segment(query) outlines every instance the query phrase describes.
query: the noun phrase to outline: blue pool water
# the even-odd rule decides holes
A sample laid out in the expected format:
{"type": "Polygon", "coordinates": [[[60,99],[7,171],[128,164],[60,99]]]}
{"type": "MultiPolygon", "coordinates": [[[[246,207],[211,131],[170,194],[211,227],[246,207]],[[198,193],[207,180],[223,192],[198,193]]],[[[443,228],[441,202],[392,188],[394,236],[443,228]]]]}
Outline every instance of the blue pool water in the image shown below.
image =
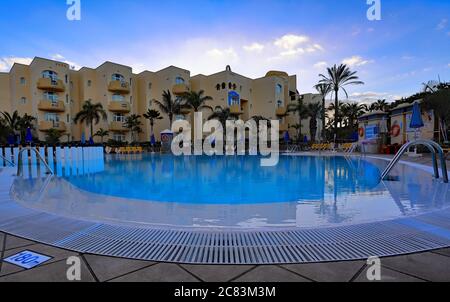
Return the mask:
{"type": "Polygon", "coordinates": [[[129,157],[112,157],[107,159],[104,171],[88,175],[67,177],[68,181],[79,188],[91,192],[105,195],[151,201],[196,204],[245,204],[323,200],[332,184],[332,193],[338,195],[370,191],[379,184],[380,168],[366,161],[341,157],[321,157],[309,156],[295,157],[283,156],[276,167],[260,167],[260,157],[209,157],[205,156],[175,157],[167,155],[145,155],[139,159],[134,160],[129,157]]]}

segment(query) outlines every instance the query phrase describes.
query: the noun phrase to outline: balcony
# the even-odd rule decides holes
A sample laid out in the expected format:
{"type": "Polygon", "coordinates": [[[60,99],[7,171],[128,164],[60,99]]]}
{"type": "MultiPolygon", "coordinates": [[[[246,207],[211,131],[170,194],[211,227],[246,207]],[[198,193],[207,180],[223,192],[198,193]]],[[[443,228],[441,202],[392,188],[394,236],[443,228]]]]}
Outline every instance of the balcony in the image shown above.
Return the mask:
{"type": "Polygon", "coordinates": [[[123,113],[128,113],[131,111],[131,107],[129,103],[127,102],[122,102],[112,101],[108,106],[108,110],[112,112],[123,113]]]}
{"type": "Polygon", "coordinates": [[[124,127],[124,124],[125,123],[116,121],[117,122],[111,122],[109,127],[110,131],[117,132],[128,132],[129,130],[128,128],[124,127]]]}
{"type": "Polygon", "coordinates": [[[279,107],[278,109],[277,107],[276,114],[278,116],[286,116],[287,114],[287,107],[279,107]]]}
{"type": "Polygon", "coordinates": [[[63,102],[62,101],[58,101],[54,102],[50,100],[41,100],[38,105],[38,109],[42,111],[55,112],[64,112],[65,110],[65,106],[63,102]]]}
{"type": "Polygon", "coordinates": [[[39,130],[42,131],[48,131],[51,129],[55,129],[65,133],[66,130],[66,125],[64,122],[58,121],[60,122],[54,121],[41,121],[39,124],[39,130]]]}
{"type": "Polygon", "coordinates": [[[50,78],[39,78],[38,82],[37,83],[37,88],[40,89],[48,91],[60,92],[64,92],[65,91],[65,87],[62,81],[60,80],[54,80],[50,78]]]}
{"type": "Polygon", "coordinates": [[[242,111],[240,105],[234,104],[236,105],[231,105],[230,108],[230,112],[231,114],[240,115],[244,113],[242,111]]]}
{"type": "Polygon", "coordinates": [[[185,84],[175,84],[172,89],[172,93],[175,95],[182,95],[189,92],[190,91],[189,87],[185,84]]]}
{"type": "Polygon", "coordinates": [[[108,90],[112,92],[122,93],[126,93],[126,94],[130,93],[130,86],[128,82],[127,82],[116,80],[117,81],[112,81],[109,83],[108,90]]]}

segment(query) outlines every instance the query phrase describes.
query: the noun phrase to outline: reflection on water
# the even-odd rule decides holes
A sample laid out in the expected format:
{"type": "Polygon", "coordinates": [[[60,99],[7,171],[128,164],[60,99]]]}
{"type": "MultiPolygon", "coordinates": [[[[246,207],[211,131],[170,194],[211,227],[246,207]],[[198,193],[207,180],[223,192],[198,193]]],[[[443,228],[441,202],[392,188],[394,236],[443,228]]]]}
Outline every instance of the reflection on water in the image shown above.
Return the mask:
{"type": "Polygon", "coordinates": [[[415,214],[449,205],[448,186],[433,180],[431,174],[418,169],[403,165],[397,165],[392,174],[400,175],[400,181],[379,183],[380,170],[388,163],[382,160],[338,157],[281,157],[277,167],[260,167],[258,157],[178,157],[154,155],[125,155],[107,158],[105,165],[94,161],[83,165],[93,165],[86,174],[67,174],[62,171],[63,177],[32,177],[16,179],[14,192],[17,199],[29,206],[60,215],[105,221],[126,222],[184,226],[247,227],[311,227],[371,221],[415,214]]]}

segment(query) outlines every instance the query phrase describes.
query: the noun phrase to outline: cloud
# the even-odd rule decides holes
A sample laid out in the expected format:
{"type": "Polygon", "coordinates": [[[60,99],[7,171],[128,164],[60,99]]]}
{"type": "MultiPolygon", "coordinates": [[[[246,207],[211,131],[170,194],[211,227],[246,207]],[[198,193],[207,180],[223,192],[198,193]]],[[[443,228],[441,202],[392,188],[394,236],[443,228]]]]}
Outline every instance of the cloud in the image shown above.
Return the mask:
{"type": "Polygon", "coordinates": [[[294,50],[301,44],[303,44],[309,41],[310,39],[308,36],[302,35],[287,34],[275,40],[274,45],[280,48],[290,51],[290,50],[294,50]]]}
{"type": "Polygon", "coordinates": [[[15,63],[23,64],[28,65],[32,62],[33,59],[28,57],[16,57],[10,56],[12,57],[1,57],[0,60],[0,71],[5,72],[9,72],[9,71],[14,64],[15,63]]]}
{"type": "Polygon", "coordinates": [[[360,56],[353,56],[343,60],[342,63],[347,65],[351,67],[356,66],[362,66],[373,62],[374,61],[364,59],[360,56]]]}
{"type": "Polygon", "coordinates": [[[319,69],[323,69],[327,67],[328,65],[328,63],[324,61],[320,61],[313,65],[314,68],[319,69]]]}
{"type": "Polygon", "coordinates": [[[377,101],[377,100],[384,99],[388,102],[392,102],[401,98],[402,96],[394,94],[383,92],[365,91],[367,92],[356,92],[349,95],[349,100],[352,101],[360,103],[369,105],[377,101]]]}
{"type": "Polygon", "coordinates": [[[442,30],[447,27],[448,23],[448,19],[442,19],[439,23],[436,28],[436,30],[442,30]]]}
{"type": "Polygon", "coordinates": [[[263,51],[265,47],[265,46],[256,42],[255,43],[251,43],[253,44],[243,46],[243,49],[248,52],[255,52],[259,53],[263,51]]]}
{"type": "Polygon", "coordinates": [[[450,62],[447,66],[450,68],[450,62]]]}
{"type": "Polygon", "coordinates": [[[206,50],[206,55],[210,58],[216,60],[221,60],[230,61],[230,63],[235,62],[239,59],[239,57],[235,50],[234,51],[233,47],[228,47],[230,48],[222,49],[214,48],[207,51],[206,50]]]}
{"type": "Polygon", "coordinates": [[[58,61],[68,64],[72,70],[73,69],[78,70],[82,68],[80,65],[72,61],[67,60],[63,55],[59,54],[55,54],[51,56],[52,61],[53,60],[58,61]]]}

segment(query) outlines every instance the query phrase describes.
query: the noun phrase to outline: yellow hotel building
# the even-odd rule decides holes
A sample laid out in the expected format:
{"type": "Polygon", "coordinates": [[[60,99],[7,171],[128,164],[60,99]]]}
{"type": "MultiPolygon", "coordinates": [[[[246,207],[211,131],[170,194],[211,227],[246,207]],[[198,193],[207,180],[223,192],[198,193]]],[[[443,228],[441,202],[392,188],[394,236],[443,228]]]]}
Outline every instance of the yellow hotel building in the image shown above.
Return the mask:
{"type": "MultiPolygon", "coordinates": [[[[190,71],[173,66],[155,72],[145,71],[135,75],[131,67],[107,61],[95,69],[84,67],[77,71],[72,69],[65,63],[37,57],[28,65],[14,64],[9,73],[0,73],[0,111],[14,112],[16,109],[20,115],[27,114],[36,117],[36,136],[41,140],[45,140],[45,134],[49,129],[56,128],[64,133],[61,141],[80,141],[83,131],[89,137],[89,128],[84,124],[74,124],[73,119],[87,99],[95,103],[101,102],[108,116],[107,121],[102,121],[94,127],[94,132],[101,128],[109,131],[109,139],[131,142],[131,133],[122,125],[126,117],[131,114],[143,115],[148,109],[160,110],[153,100],[161,100],[163,91],[168,90],[176,97],[190,90],[196,91],[203,90],[214,99],[206,104],[214,108],[218,106],[224,108],[229,107],[232,112],[240,114],[241,119],[247,120],[254,116],[263,116],[267,118],[280,120],[280,131],[288,130],[295,136],[295,130],[288,127],[298,123],[298,118],[292,114],[286,117],[286,108],[289,103],[298,99],[297,79],[295,75],[289,76],[286,72],[270,71],[262,78],[252,79],[233,72],[229,66],[225,70],[208,76],[200,74],[191,77],[190,71]]],[[[155,122],[155,135],[158,139],[162,131],[169,128],[168,116],[161,112],[164,119],[155,122]]],[[[150,127],[149,122],[141,117],[143,133],[138,136],[141,142],[150,140],[150,127]]],[[[303,121],[303,133],[308,135],[308,121],[303,121]]],[[[176,117],[189,119],[191,113],[185,112],[184,116],[176,117]]],[[[205,119],[211,114],[210,110],[204,109],[205,119]]],[[[307,95],[306,99],[314,99],[315,95],[307,95]]]]}

